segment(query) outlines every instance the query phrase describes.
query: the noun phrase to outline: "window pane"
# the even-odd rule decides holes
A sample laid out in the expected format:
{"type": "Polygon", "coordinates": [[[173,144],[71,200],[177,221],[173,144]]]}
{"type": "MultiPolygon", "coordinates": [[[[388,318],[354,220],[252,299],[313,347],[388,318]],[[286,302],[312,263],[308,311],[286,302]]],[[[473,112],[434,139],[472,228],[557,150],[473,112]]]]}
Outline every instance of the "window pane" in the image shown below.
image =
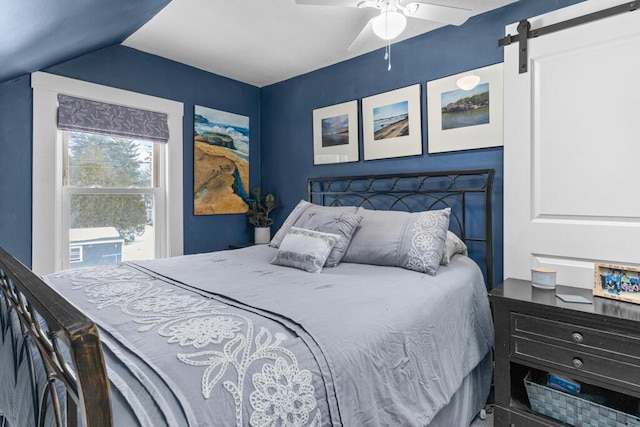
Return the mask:
{"type": "Polygon", "coordinates": [[[149,194],[72,194],[70,198],[70,221],[69,240],[71,261],[74,255],[71,248],[80,247],[82,255],[81,260],[69,263],[71,268],[118,263],[122,261],[149,259],[155,258],[155,240],[153,220],[154,216],[153,195],[149,194]]]}
{"type": "Polygon", "coordinates": [[[70,254],[69,259],[70,263],[77,262],[82,262],[82,247],[80,246],[70,246],[70,254]]]}
{"type": "Polygon", "coordinates": [[[109,188],[120,187],[149,188],[153,186],[153,142],[119,138],[102,135],[74,132],[67,132],[68,180],[68,186],[75,187],[98,187],[109,188]]]}

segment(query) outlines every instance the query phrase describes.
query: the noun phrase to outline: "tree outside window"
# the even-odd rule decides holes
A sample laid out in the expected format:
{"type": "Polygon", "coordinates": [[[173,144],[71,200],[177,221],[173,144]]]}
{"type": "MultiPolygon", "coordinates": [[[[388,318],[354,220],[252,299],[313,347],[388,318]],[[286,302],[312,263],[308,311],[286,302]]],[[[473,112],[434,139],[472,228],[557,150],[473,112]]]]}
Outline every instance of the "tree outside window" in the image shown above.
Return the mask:
{"type": "MultiPolygon", "coordinates": [[[[135,140],[87,133],[69,132],[67,136],[67,167],[65,177],[66,185],[70,189],[69,226],[71,230],[90,229],[99,235],[101,230],[108,234],[109,230],[115,229],[126,245],[130,245],[146,233],[153,224],[153,191],[154,183],[153,164],[153,142],[135,140]]],[[[110,263],[119,258],[109,253],[96,252],[101,260],[94,260],[92,265],[110,263]]],[[[95,246],[99,243],[94,239],[90,242],[95,246]]],[[[152,254],[141,258],[154,258],[152,254]]]]}

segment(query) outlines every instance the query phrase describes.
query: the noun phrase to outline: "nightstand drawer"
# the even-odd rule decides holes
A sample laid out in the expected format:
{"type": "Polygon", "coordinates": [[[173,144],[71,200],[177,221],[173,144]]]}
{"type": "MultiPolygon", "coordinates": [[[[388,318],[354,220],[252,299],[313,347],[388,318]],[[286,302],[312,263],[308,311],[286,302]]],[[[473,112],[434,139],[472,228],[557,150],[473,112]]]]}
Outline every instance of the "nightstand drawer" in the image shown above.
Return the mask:
{"type": "Polygon", "coordinates": [[[610,331],[590,328],[557,321],[549,320],[517,313],[511,313],[511,326],[513,335],[527,338],[577,350],[596,354],[605,357],[640,366],[640,337],[627,334],[623,335],[610,331]]]}
{"type": "Polygon", "coordinates": [[[553,369],[553,367],[571,371],[580,372],[586,375],[600,377],[601,380],[640,392],[640,368],[634,359],[632,364],[610,358],[597,356],[586,352],[573,350],[568,348],[519,337],[512,337],[512,357],[524,359],[546,365],[553,369]]]}

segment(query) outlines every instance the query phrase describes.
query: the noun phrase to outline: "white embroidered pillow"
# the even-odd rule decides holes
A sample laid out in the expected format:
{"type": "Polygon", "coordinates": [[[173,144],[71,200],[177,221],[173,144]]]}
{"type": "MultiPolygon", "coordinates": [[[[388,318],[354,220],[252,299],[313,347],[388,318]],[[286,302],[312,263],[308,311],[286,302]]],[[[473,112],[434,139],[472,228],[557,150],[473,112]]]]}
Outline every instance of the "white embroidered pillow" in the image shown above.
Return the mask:
{"type": "Polygon", "coordinates": [[[314,273],[320,273],[332,249],[342,237],[338,235],[294,227],[291,227],[289,231],[283,239],[277,254],[271,262],[272,264],[296,268],[314,273]]]}

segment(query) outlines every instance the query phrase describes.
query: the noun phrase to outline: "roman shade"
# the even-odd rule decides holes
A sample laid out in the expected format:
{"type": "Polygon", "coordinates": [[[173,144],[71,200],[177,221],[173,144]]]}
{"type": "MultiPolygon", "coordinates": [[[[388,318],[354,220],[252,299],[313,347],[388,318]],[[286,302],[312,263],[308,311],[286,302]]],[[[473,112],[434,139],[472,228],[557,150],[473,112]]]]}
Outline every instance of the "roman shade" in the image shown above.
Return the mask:
{"type": "Polygon", "coordinates": [[[169,133],[167,121],[167,114],[85,99],[62,94],[58,94],[58,129],[62,130],[84,132],[160,142],[168,143],[169,133]]]}

